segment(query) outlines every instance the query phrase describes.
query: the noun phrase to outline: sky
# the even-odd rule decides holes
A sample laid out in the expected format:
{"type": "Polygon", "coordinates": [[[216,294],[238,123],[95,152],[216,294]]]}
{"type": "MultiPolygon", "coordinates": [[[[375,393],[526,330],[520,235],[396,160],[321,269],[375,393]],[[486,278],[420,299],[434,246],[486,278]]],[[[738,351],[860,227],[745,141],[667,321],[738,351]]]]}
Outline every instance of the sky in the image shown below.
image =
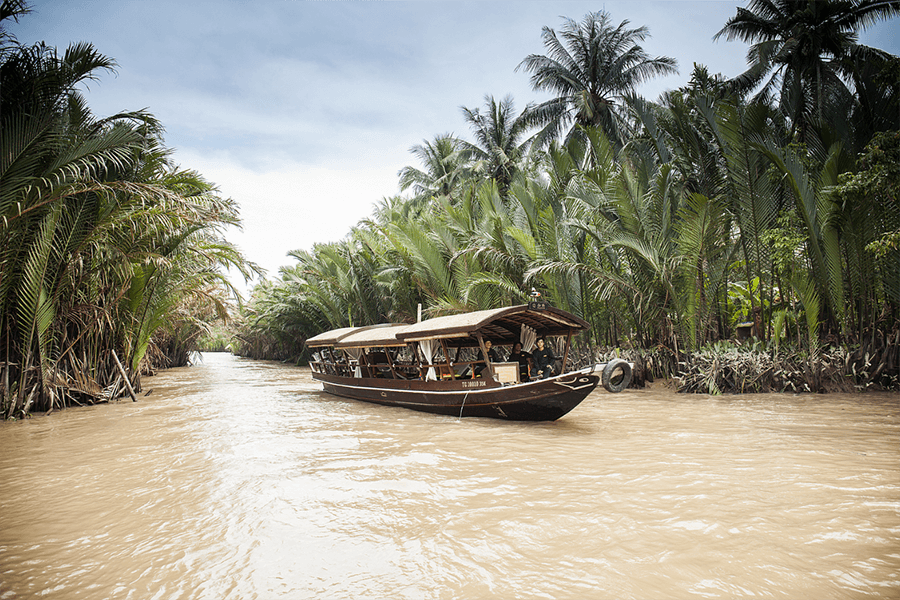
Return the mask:
{"type": "MultiPolygon", "coordinates": [[[[62,50],[72,43],[86,41],[118,63],[115,74],[101,74],[85,93],[96,116],[107,116],[126,110],[148,109],[166,128],[165,140],[179,166],[197,171],[240,205],[243,229],[226,233],[246,256],[276,278],[280,266],[295,264],[288,251],[312,249],[313,244],[340,240],[384,198],[399,194],[398,173],[406,165],[419,166],[409,149],[446,132],[469,138],[461,107],[480,108],[487,97],[513,96],[518,111],[549,96],[531,90],[528,73],[515,69],[528,54],[543,54],[542,27],[561,28],[564,17],[579,21],[590,12],[606,9],[615,25],[627,19],[632,27],[648,26],[651,37],[641,44],[650,55],[677,58],[680,74],[648,81],[637,91],[651,100],[687,82],[695,62],[707,66],[710,72],[732,77],[746,69],[746,44],[711,39],[744,2],[728,0],[617,0],[604,2],[517,0],[396,0],[390,1],[208,0],[30,0],[33,12],[7,27],[22,43],[45,42],[62,50]]],[[[878,23],[861,35],[860,42],[900,55],[900,20],[878,23]]],[[[244,294],[253,285],[234,279],[244,294]]]]}

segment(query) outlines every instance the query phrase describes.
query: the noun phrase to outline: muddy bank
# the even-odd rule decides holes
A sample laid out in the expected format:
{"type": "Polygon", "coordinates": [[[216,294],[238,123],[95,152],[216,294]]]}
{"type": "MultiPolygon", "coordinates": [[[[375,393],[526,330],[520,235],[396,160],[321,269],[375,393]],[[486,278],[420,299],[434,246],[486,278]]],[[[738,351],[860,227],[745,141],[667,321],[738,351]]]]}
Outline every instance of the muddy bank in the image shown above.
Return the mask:
{"type": "Polygon", "coordinates": [[[582,363],[605,362],[614,357],[624,358],[634,364],[633,387],[640,388],[658,379],[670,380],[676,391],[686,393],[767,393],[780,392],[847,393],[863,391],[900,391],[900,353],[894,339],[880,347],[862,346],[854,350],[843,347],[824,349],[812,356],[806,351],[766,349],[762,344],[741,345],[723,342],[696,352],[676,352],[668,348],[642,349],[604,349],[582,350],[575,358],[582,363]]]}

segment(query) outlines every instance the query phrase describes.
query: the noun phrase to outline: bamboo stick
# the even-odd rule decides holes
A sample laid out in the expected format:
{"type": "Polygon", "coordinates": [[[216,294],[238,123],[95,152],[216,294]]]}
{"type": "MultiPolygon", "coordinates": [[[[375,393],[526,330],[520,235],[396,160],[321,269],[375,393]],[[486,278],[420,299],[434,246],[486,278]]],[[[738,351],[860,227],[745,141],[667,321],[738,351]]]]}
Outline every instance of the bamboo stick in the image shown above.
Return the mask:
{"type": "Polygon", "coordinates": [[[130,383],[127,375],[121,363],[114,350],[111,351],[111,352],[119,371],[123,378],[123,382],[133,402],[138,402],[134,391],[130,383]]]}

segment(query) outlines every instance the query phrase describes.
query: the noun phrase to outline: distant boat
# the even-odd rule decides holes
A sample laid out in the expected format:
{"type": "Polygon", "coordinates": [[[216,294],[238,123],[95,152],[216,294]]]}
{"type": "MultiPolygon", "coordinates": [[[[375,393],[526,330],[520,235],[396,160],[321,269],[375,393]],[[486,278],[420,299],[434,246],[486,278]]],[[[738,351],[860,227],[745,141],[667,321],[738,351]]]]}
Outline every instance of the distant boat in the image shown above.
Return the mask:
{"type": "Polygon", "coordinates": [[[343,328],[325,332],[307,340],[306,346],[316,349],[311,365],[314,379],[321,381],[326,392],[351,399],[457,417],[484,417],[525,421],[553,421],[570,412],[602,382],[607,391],[618,392],[628,386],[632,376],[632,364],[620,359],[566,372],[572,335],[589,327],[588,323],[569,313],[538,301],[530,304],[434,318],[414,324],[389,324],[343,328]],[[565,336],[565,346],[559,375],[532,381],[520,381],[519,363],[492,362],[485,345],[489,339],[494,346],[509,346],[523,340],[565,336]],[[472,376],[479,369],[482,375],[472,376]]]}

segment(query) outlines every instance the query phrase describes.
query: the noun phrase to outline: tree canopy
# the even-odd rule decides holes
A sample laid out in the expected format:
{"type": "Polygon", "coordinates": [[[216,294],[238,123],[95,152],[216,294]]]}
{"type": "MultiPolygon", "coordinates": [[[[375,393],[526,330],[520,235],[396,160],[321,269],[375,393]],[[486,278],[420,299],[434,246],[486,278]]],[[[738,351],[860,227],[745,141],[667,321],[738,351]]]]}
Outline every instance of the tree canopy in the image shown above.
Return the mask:
{"type": "MultiPolygon", "coordinates": [[[[546,26],[541,33],[546,53],[527,56],[518,67],[531,74],[532,87],[556,96],[516,114],[512,99],[486,96],[484,108],[464,109],[474,140],[443,135],[412,149],[421,166],[403,169],[400,182],[415,196],[383,199],[375,213],[339,241],[294,254],[297,264],[282,268],[281,281],[258,288],[244,315],[247,341],[288,332],[282,321],[292,318],[293,354],[301,354],[303,338],[326,328],[415,319],[417,304],[432,315],[525,302],[534,287],[551,303],[586,319],[594,328],[582,341],[595,345],[666,348],[677,354],[733,338],[739,325],[750,326],[761,343],[792,344],[814,361],[826,342],[848,345],[900,332],[895,174],[890,166],[897,125],[888,112],[884,119],[859,118],[878,105],[896,107],[896,57],[857,44],[859,29],[897,13],[897,1],[750,1],[716,36],[751,43],[748,71],[730,80],[696,63],[687,84],[652,102],[636,94],[641,81],[676,70],[673,59],[650,56],[638,45],[650,35],[646,28],[614,23],[607,12],[590,13],[580,21],[565,18],[559,32],[546,26]],[[877,77],[889,87],[868,85],[877,77]]],[[[900,376],[896,363],[890,377],[900,376]]]]}
{"type": "Polygon", "coordinates": [[[6,417],[113,397],[124,383],[117,365],[124,363],[128,378],[139,388],[139,375],[157,367],[185,363],[206,323],[226,314],[228,281],[224,271],[231,266],[249,275],[253,268],[223,236],[225,226],[239,224],[237,204],[218,195],[215,186],[194,171],[173,165],[162,138],[162,125],[143,110],[96,118],[79,86],[116,64],[87,43],[72,44],[63,52],[43,44],[22,45],[6,32],[6,23],[29,12],[25,3],[6,0],[0,9],[0,291],[0,412],[6,417]]]}

